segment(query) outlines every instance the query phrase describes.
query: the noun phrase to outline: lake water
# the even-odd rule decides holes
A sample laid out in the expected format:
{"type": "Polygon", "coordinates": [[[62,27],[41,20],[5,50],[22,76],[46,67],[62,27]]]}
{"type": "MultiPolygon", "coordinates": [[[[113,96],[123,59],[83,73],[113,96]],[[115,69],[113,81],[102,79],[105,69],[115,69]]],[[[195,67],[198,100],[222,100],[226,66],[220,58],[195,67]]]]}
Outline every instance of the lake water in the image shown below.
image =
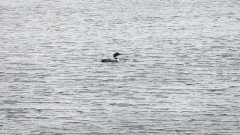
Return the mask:
{"type": "Polygon", "coordinates": [[[6,135],[11,134],[47,134],[52,135],[77,134],[102,134],[106,135],[113,134],[134,134],[138,135],[155,134],[180,135],[190,134],[199,135],[207,134],[212,135],[240,135],[240,0],[234,0],[97,0],[0,0],[0,134],[6,135]],[[122,53],[119,63],[100,63],[101,59],[111,57],[117,51],[122,53]]]}

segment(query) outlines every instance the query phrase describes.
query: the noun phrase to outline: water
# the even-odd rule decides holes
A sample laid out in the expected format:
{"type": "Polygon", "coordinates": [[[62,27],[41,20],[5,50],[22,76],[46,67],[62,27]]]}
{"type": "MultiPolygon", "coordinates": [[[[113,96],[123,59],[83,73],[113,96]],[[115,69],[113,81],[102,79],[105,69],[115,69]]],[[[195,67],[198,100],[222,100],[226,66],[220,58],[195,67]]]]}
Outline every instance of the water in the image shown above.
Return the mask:
{"type": "Polygon", "coordinates": [[[139,134],[174,134],[216,134],[229,135],[240,134],[240,22],[240,2],[236,0],[135,0],[128,1],[120,0],[51,0],[1,0],[0,7],[0,134],[7,134],[139,134]],[[115,51],[122,53],[120,63],[101,63],[100,59],[111,57],[115,51]]]}

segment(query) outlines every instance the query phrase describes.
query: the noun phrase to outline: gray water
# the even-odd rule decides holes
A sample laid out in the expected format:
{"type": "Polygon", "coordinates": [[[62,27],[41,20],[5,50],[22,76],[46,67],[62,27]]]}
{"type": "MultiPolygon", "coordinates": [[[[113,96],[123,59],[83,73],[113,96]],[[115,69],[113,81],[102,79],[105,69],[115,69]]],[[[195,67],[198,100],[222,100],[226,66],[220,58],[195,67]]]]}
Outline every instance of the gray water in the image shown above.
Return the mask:
{"type": "Polygon", "coordinates": [[[107,134],[135,134],[139,135],[154,134],[180,135],[189,134],[236,135],[240,134],[240,0],[103,0],[0,0],[0,134],[22,134],[26,135],[39,134],[107,134]],[[122,53],[119,63],[100,63],[101,59],[111,57],[113,53],[118,51],[122,53]]]}

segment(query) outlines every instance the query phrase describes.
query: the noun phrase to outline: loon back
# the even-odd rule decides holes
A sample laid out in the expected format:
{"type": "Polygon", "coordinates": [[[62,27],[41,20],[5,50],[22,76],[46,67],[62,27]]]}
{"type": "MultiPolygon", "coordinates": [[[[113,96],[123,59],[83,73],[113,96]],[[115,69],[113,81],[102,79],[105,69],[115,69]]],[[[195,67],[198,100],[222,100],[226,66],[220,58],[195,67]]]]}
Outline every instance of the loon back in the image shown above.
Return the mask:
{"type": "Polygon", "coordinates": [[[117,58],[113,59],[102,59],[101,62],[119,62],[119,59],[117,58]]]}

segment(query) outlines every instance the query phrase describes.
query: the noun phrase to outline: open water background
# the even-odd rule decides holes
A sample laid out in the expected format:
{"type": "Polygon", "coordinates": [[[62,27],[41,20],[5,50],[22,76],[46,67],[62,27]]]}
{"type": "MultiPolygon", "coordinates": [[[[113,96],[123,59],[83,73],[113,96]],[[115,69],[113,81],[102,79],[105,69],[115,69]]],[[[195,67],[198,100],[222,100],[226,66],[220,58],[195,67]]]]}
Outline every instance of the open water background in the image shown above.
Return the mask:
{"type": "Polygon", "coordinates": [[[240,0],[234,0],[50,0],[0,0],[0,134],[56,134],[60,135],[67,134],[136,134],[140,135],[155,134],[181,135],[185,134],[240,135],[240,0]],[[122,53],[119,63],[101,63],[100,59],[111,57],[115,51],[122,53]]]}

